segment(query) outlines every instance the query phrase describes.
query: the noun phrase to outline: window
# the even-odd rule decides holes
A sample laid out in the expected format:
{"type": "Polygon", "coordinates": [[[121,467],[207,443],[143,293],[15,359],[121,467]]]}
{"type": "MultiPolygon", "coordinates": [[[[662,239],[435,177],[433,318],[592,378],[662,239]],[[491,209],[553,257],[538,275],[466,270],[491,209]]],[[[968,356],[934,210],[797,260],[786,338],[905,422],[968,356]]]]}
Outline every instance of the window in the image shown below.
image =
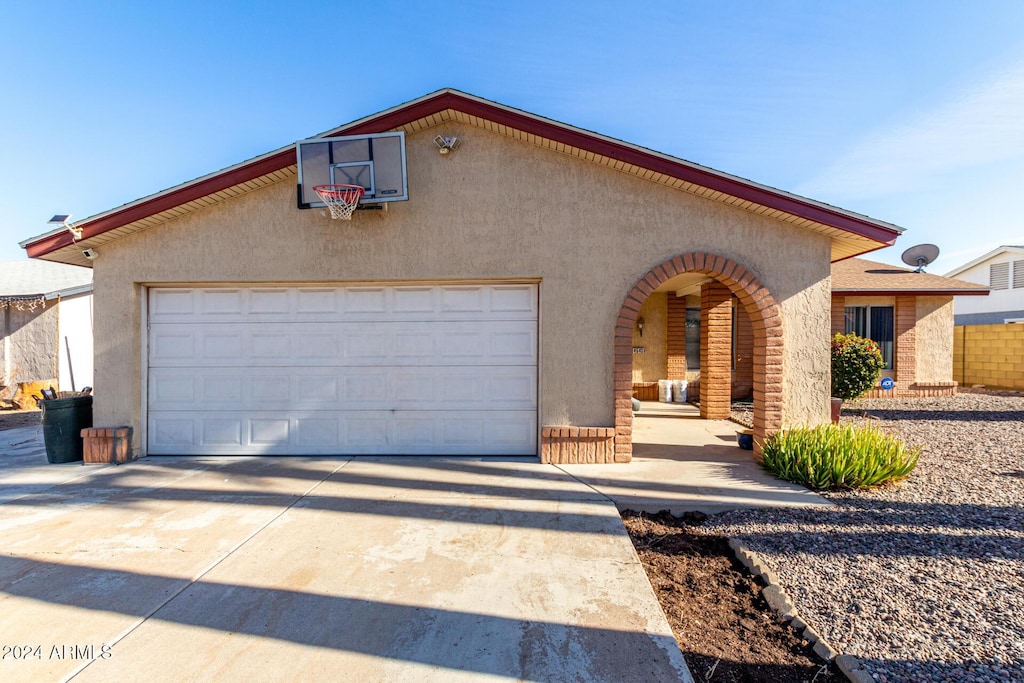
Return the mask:
{"type": "Polygon", "coordinates": [[[1013,269],[1012,288],[1017,289],[1024,288],[1024,260],[1017,260],[1013,262],[1013,269]]]}
{"type": "MultiPolygon", "coordinates": [[[[687,370],[694,371],[700,370],[701,318],[701,307],[686,307],[686,325],[685,350],[687,366],[687,370]]],[[[732,308],[731,349],[731,366],[734,372],[736,368],[737,328],[737,309],[734,304],[732,308]]]]}
{"type": "Polygon", "coordinates": [[[885,363],[885,369],[893,369],[894,327],[894,306],[855,306],[845,308],[845,332],[874,340],[880,347],[885,363]]]}
{"type": "Polygon", "coordinates": [[[1009,262],[990,264],[990,287],[994,290],[1004,290],[1008,288],[1009,282],[1009,262]]]}
{"type": "Polygon", "coordinates": [[[686,313],[685,350],[687,366],[687,370],[700,370],[700,331],[701,309],[698,307],[687,307],[686,313]]]}

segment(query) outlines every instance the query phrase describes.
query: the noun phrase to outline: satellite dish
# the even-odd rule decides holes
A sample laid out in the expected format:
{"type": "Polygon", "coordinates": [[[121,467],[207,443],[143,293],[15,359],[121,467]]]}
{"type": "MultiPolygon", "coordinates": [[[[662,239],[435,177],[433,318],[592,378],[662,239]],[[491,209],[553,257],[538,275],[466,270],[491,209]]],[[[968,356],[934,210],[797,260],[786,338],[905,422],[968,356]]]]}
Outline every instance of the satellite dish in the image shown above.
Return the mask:
{"type": "Polygon", "coordinates": [[[901,257],[903,262],[908,265],[917,267],[915,272],[919,273],[923,272],[924,267],[935,261],[939,254],[939,248],[933,244],[920,244],[906,250],[901,257]]]}

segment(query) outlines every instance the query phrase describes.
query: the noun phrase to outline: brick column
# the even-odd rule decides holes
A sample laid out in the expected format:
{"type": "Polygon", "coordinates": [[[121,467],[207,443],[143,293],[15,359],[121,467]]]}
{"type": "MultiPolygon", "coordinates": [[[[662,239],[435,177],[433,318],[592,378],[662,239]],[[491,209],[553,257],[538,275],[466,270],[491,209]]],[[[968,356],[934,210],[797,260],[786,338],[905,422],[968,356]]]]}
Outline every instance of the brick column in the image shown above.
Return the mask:
{"type": "Polygon", "coordinates": [[[841,296],[833,296],[831,300],[831,335],[841,334],[845,333],[845,297],[841,296]]]}
{"type": "Polygon", "coordinates": [[[731,386],[732,382],[731,358],[732,298],[730,290],[723,284],[715,282],[703,285],[701,289],[701,335],[700,414],[704,419],[728,419],[730,415],[731,386]]]}
{"type": "Polygon", "coordinates": [[[686,337],[686,297],[677,297],[672,291],[668,295],[667,318],[667,379],[674,380],[687,380],[686,337]]]}
{"type": "Polygon", "coordinates": [[[916,377],[916,299],[912,296],[897,296],[895,303],[894,320],[895,326],[895,340],[894,365],[896,386],[895,391],[897,396],[908,396],[916,377]]]}

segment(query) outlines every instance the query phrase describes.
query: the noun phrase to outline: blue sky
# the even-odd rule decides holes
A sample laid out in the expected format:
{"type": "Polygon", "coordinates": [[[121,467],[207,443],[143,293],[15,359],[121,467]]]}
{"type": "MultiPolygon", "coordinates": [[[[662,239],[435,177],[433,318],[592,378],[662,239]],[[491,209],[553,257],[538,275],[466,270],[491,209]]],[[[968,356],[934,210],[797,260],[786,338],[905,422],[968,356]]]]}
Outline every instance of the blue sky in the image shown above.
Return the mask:
{"type": "Polygon", "coordinates": [[[943,254],[930,272],[943,273],[1002,244],[1024,244],[1024,221],[1016,202],[1024,187],[1024,2],[1002,2],[553,2],[342,3],[336,2],[7,2],[0,10],[0,260],[24,258],[18,242],[47,230],[46,219],[58,212],[83,218],[447,86],[892,222],[908,229],[896,246],[870,257],[897,264],[902,250],[921,242],[937,243],[943,254]]]}

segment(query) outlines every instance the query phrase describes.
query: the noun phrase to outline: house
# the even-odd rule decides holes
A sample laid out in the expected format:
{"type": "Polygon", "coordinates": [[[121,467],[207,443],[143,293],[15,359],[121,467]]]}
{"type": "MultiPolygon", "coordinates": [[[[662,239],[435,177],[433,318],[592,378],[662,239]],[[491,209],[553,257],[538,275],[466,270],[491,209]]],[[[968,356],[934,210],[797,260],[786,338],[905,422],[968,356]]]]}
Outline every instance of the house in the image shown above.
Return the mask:
{"type": "Polygon", "coordinates": [[[875,388],[866,397],[922,397],[956,394],[957,383],[953,377],[953,297],[977,299],[988,295],[988,287],[955,279],[857,258],[832,263],[832,333],[854,333],[877,341],[887,364],[881,376],[895,380],[892,389],[875,388]]]}
{"type": "Polygon", "coordinates": [[[990,296],[984,299],[972,297],[956,297],[954,305],[954,325],[980,325],[1024,322],[1024,246],[1004,245],[949,272],[947,276],[986,286],[991,290],[990,296]]]}
{"type": "Polygon", "coordinates": [[[18,383],[46,382],[63,391],[92,385],[93,379],[92,270],[78,266],[34,260],[0,262],[0,387],[0,398],[12,400],[18,383]]]}
{"type": "Polygon", "coordinates": [[[631,398],[639,317],[648,301],[686,291],[700,311],[701,413],[706,418],[728,417],[731,391],[731,319],[738,305],[748,317],[755,431],[759,439],[787,425],[828,421],[831,263],[893,244],[902,230],[894,225],[447,88],[85,219],[78,240],[63,227],[22,242],[29,257],[94,267],[97,335],[94,417],[97,424],[133,425],[141,454],[421,454],[532,455],[547,461],[629,462],[632,451],[631,398]],[[311,185],[345,177],[359,185],[364,203],[349,220],[332,220],[311,185]]]}

